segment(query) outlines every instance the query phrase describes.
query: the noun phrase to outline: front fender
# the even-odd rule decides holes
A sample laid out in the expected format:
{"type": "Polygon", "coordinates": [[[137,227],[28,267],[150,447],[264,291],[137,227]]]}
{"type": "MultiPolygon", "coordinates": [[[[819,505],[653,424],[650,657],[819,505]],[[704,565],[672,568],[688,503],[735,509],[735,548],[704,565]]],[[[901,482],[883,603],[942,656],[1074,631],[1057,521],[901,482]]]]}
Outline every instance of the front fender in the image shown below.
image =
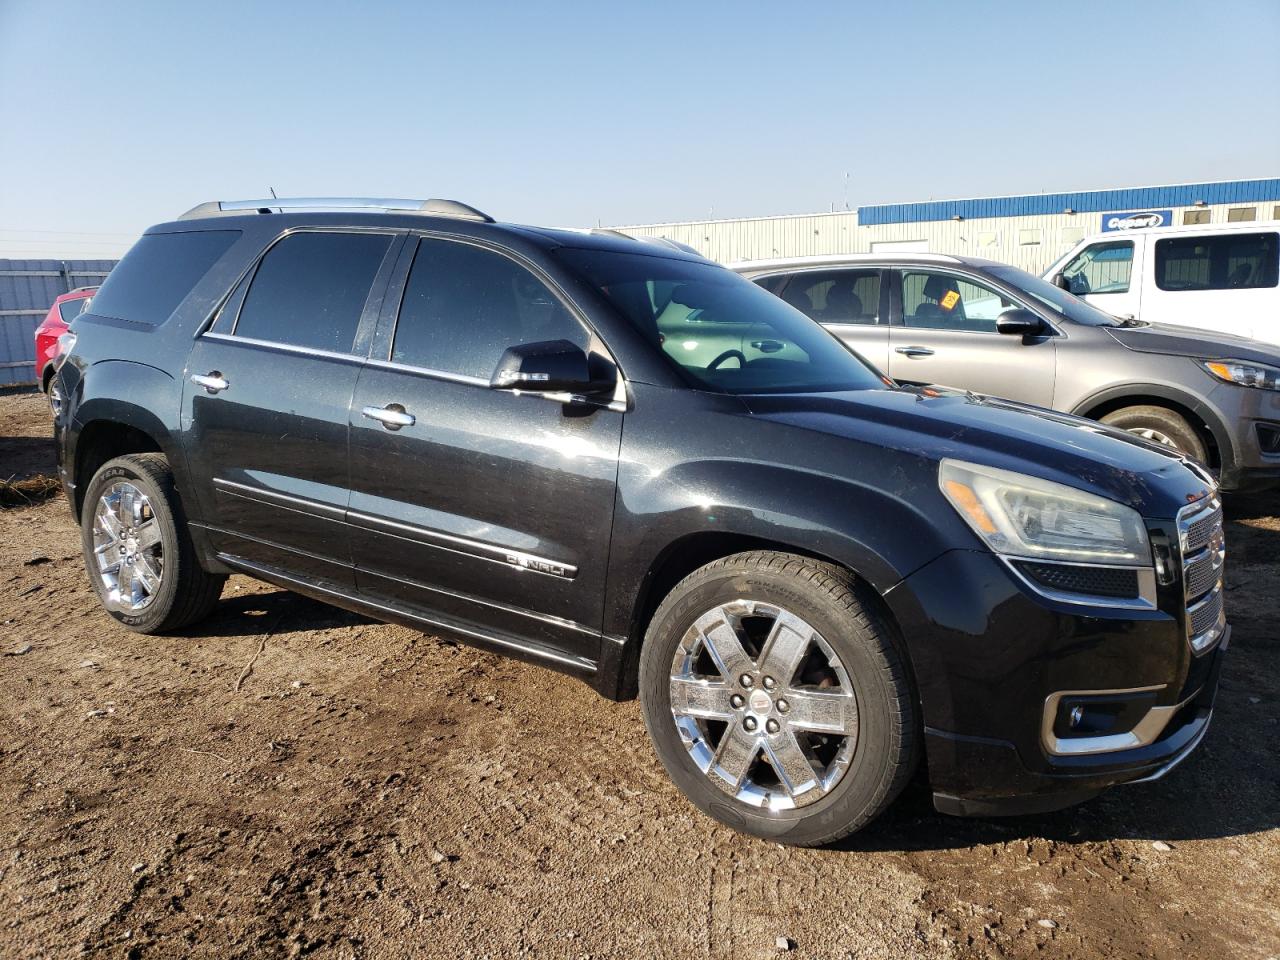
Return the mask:
{"type": "Polygon", "coordinates": [[[1191,411],[1203,420],[1213,437],[1223,464],[1228,465],[1236,461],[1237,453],[1232,434],[1221,414],[1201,397],[1168,385],[1151,383],[1124,383],[1110,386],[1096,392],[1078,403],[1070,412],[1078,416],[1089,417],[1090,412],[1120,400],[1132,399],[1137,403],[1146,402],[1146,397],[1165,400],[1191,411]]]}
{"type": "Polygon", "coordinates": [[[644,626],[637,619],[650,604],[646,592],[657,568],[681,545],[710,535],[744,543],[820,557],[850,569],[881,594],[949,548],[980,546],[973,534],[939,492],[936,465],[925,450],[901,450],[866,441],[837,438],[745,416],[740,402],[730,398],[647,391],[625,422],[603,623],[604,634],[622,641],[644,626]],[[672,444],[673,424],[678,423],[679,443],[672,444]]]}

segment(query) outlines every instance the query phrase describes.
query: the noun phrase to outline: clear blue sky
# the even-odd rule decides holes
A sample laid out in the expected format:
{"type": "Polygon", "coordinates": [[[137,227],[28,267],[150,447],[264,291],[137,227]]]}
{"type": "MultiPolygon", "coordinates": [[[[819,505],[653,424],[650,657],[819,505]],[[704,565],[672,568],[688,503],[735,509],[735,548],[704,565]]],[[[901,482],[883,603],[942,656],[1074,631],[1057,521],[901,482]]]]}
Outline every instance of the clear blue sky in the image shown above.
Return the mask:
{"type": "Polygon", "coordinates": [[[616,224],[829,210],[837,205],[863,203],[1269,176],[1280,171],[1280,2],[1038,2],[720,3],[675,2],[487,3],[172,2],[0,0],[0,256],[70,256],[119,251],[142,229],[204,200],[284,195],[440,196],[465,200],[505,220],[558,225],[616,224]]]}

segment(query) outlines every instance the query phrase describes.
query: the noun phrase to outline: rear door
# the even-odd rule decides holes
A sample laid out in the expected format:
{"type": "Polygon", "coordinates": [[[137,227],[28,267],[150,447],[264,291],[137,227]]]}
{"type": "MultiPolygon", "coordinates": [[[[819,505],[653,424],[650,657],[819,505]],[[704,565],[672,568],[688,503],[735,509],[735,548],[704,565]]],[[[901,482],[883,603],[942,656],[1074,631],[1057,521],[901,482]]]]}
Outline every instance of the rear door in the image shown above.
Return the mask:
{"type": "Polygon", "coordinates": [[[970,275],[938,269],[904,269],[893,273],[897,293],[895,322],[890,333],[889,374],[901,382],[945,385],[1048,407],[1052,405],[1056,366],[1055,336],[1028,338],[998,334],[995,320],[1002,311],[1020,305],[1003,292],[970,275]]]}
{"type": "Polygon", "coordinates": [[[489,380],[505,348],[520,343],[564,339],[603,353],[603,348],[547,278],[498,249],[459,239],[428,237],[406,252],[397,273],[408,270],[401,302],[384,313],[373,354],[362,371],[351,411],[352,495],[349,514],[359,589],[372,600],[410,609],[505,650],[588,670],[597,661],[623,416],[619,405],[566,404],[542,394],[489,389],[489,380]],[[389,411],[399,413],[399,423],[383,420],[389,411]]]}
{"type": "Polygon", "coordinates": [[[878,369],[887,372],[889,367],[889,314],[886,290],[881,281],[882,271],[876,268],[805,270],[789,275],[782,285],[771,285],[770,289],[783,299],[823,325],[878,369]]]}
{"type": "Polygon", "coordinates": [[[1154,237],[1148,238],[1153,252],[1148,291],[1144,296],[1144,320],[1203,328],[1280,343],[1280,269],[1280,236],[1274,231],[1244,232],[1231,231],[1214,235],[1154,237]]]}
{"type": "Polygon", "coordinates": [[[302,231],[287,234],[274,243],[237,288],[209,329],[196,340],[187,365],[183,412],[185,440],[190,471],[215,548],[234,557],[348,590],[354,587],[349,539],[343,519],[349,497],[348,434],[349,409],[361,363],[368,349],[395,250],[404,240],[393,233],[302,231]]]}

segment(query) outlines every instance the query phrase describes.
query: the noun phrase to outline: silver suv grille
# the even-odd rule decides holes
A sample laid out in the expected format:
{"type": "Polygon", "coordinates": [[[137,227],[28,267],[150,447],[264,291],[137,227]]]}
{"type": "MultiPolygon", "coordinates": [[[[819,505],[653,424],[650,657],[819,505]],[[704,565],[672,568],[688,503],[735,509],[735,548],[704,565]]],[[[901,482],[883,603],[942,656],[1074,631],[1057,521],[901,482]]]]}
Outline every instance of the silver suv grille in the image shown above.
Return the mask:
{"type": "Polygon", "coordinates": [[[1225,627],[1223,592],[1223,574],[1225,555],[1221,502],[1215,495],[1183,508],[1178,517],[1188,641],[1196,653],[1210,648],[1220,637],[1225,627]]]}

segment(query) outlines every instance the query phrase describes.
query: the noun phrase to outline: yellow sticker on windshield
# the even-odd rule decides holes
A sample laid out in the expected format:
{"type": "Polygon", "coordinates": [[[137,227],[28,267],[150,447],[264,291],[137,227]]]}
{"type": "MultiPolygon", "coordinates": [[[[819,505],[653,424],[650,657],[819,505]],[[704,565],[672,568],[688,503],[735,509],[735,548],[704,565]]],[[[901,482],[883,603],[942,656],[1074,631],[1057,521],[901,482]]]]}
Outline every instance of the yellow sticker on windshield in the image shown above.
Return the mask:
{"type": "Polygon", "coordinates": [[[939,302],[942,309],[946,311],[951,311],[960,300],[960,296],[957,291],[953,290],[947,292],[939,302]]]}

